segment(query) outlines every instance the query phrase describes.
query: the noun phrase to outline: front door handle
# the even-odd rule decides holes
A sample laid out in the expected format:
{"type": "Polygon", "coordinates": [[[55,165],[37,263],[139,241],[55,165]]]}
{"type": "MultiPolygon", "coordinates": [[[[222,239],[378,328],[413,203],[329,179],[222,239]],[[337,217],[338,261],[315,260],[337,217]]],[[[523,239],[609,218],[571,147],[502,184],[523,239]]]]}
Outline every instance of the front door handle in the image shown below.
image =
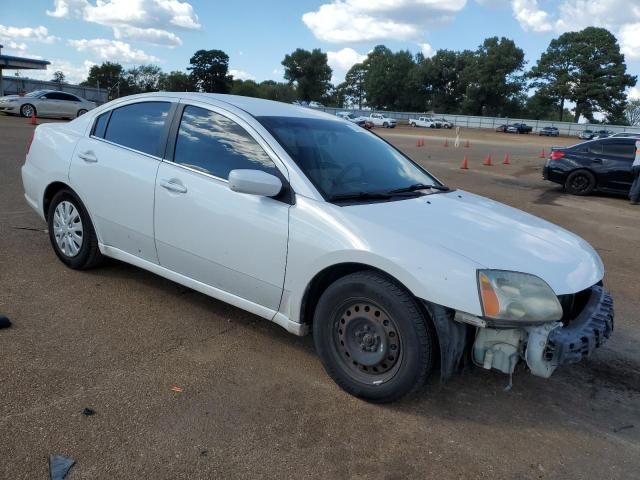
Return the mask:
{"type": "Polygon", "coordinates": [[[89,151],[82,152],[78,154],[78,157],[85,161],[86,162],[90,163],[94,163],[98,162],[98,160],[95,154],[92,150],[87,150],[89,151]]]}
{"type": "Polygon", "coordinates": [[[180,180],[173,178],[175,179],[161,179],[159,183],[164,188],[172,192],[177,193],[187,193],[187,188],[180,180]]]}
{"type": "Polygon", "coordinates": [[[603,160],[599,158],[597,158],[592,160],[592,163],[597,163],[602,164],[603,162],[603,160]]]}

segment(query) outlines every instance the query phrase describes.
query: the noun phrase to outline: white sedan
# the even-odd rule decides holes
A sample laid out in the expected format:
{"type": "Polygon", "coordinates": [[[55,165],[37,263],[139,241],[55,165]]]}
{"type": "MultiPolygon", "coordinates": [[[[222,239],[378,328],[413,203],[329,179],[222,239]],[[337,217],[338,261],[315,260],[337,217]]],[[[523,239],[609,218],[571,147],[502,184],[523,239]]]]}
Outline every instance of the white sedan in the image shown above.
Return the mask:
{"type": "Polygon", "coordinates": [[[604,269],[598,254],[581,238],[550,223],[488,199],[448,187],[400,151],[368,131],[321,112],[277,102],[235,96],[186,93],[156,93],[117,99],[67,124],[47,124],[37,127],[22,172],[26,201],[47,221],[52,248],[65,265],[79,270],[97,266],[105,255],[127,262],[271,320],[299,336],[312,330],[316,349],[328,374],[348,393],[376,402],[393,401],[421,387],[435,366],[446,379],[468,358],[481,367],[511,374],[519,361],[524,361],[533,374],[547,378],[560,365],[581,360],[611,336],[614,304],[602,284],[604,269]]]}
{"type": "Polygon", "coordinates": [[[25,117],[30,117],[34,114],[41,117],[76,118],[95,108],[95,103],[69,93],[53,90],[39,90],[28,93],[23,96],[13,95],[0,97],[0,112],[18,115],[25,117]]]}

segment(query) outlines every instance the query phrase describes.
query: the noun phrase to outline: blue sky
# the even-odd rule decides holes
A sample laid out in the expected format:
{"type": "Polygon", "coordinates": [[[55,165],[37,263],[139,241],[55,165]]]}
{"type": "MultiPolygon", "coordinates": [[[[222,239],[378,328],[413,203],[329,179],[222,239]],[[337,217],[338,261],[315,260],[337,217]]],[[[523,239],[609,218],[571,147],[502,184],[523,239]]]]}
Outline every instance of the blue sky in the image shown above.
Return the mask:
{"type": "Polygon", "coordinates": [[[191,54],[198,49],[223,49],[230,57],[230,67],[236,77],[245,78],[282,80],[282,58],[296,48],[319,48],[328,53],[335,81],[341,81],[347,69],[376,45],[382,43],[393,49],[404,49],[429,55],[437,49],[474,49],[487,37],[496,35],[512,38],[525,52],[529,67],[534,64],[551,39],[566,31],[593,25],[609,28],[618,38],[626,55],[630,74],[640,74],[640,0],[283,0],[277,1],[149,0],[0,0],[0,43],[4,44],[3,53],[43,58],[52,62],[49,72],[28,72],[29,76],[49,78],[53,70],[61,69],[71,81],[82,81],[91,65],[106,60],[118,61],[127,66],[153,62],[166,70],[186,70],[191,54]]]}

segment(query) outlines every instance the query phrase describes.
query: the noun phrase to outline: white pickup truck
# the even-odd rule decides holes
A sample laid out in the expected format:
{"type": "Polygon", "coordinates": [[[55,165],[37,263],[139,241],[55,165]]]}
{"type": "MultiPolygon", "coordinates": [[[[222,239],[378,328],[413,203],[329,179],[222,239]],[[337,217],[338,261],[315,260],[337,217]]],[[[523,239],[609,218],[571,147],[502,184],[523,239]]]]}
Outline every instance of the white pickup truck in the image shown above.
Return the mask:
{"type": "Polygon", "coordinates": [[[396,119],[387,116],[381,113],[373,113],[369,115],[369,119],[376,127],[393,128],[397,125],[396,119]]]}
{"type": "Polygon", "coordinates": [[[425,116],[424,116],[408,120],[411,127],[439,128],[441,125],[433,117],[425,116]]]}

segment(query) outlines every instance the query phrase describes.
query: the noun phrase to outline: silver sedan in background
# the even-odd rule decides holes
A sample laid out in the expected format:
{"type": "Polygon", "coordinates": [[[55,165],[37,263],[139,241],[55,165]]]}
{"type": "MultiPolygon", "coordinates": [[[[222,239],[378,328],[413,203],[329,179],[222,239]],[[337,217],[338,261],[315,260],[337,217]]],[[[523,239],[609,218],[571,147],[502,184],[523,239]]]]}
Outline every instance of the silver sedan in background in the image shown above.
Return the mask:
{"type": "Polygon", "coordinates": [[[29,93],[23,96],[13,95],[0,97],[0,112],[19,115],[30,118],[35,111],[36,116],[49,117],[76,118],[96,107],[95,103],[69,93],[52,90],[37,90],[29,93]]]}

